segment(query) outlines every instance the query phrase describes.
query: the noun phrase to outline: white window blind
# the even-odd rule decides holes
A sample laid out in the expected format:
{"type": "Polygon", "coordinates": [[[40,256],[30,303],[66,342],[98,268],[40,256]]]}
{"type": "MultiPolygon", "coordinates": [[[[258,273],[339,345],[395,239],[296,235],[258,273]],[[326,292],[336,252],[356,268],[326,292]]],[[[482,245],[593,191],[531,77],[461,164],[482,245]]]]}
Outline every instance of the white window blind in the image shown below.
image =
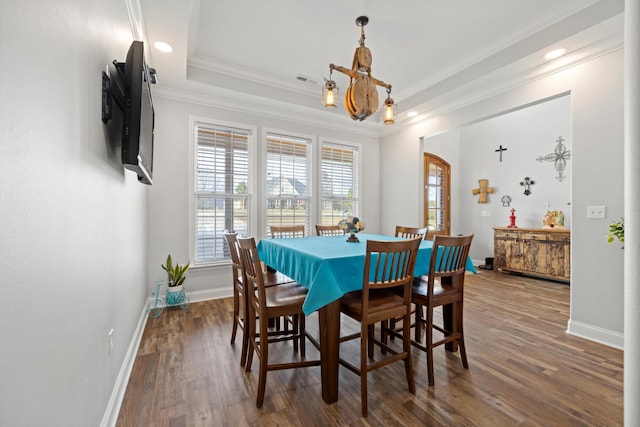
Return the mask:
{"type": "Polygon", "coordinates": [[[321,214],[321,224],[326,225],[337,224],[341,219],[359,215],[359,171],[360,157],[358,147],[324,142],[321,148],[321,166],[322,188],[321,201],[322,205],[321,214]]]}
{"type": "Polygon", "coordinates": [[[302,138],[271,133],[266,134],[266,171],[265,184],[267,228],[272,225],[297,225],[304,224],[309,235],[311,207],[310,190],[311,190],[310,165],[311,140],[302,138]]]}
{"type": "Polygon", "coordinates": [[[228,249],[223,234],[225,230],[234,231],[246,236],[251,235],[250,224],[250,177],[249,146],[252,142],[252,131],[244,129],[238,129],[197,122],[195,126],[196,139],[195,198],[196,207],[195,212],[195,243],[196,265],[229,258],[228,249]]]}

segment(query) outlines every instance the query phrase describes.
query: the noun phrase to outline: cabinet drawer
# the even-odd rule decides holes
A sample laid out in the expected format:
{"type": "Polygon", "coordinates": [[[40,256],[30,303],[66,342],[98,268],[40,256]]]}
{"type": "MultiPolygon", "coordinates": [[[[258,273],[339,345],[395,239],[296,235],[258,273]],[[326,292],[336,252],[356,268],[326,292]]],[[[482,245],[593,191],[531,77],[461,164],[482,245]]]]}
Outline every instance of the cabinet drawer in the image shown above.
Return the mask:
{"type": "Polygon", "coordinates": [[[520,233],[519,234],[519,239],[522,240],[547,241],[547,234],[545,233],[525,232],[522,232],[520,233]]]}
{"type": "Polygon", "coordinates": [[[496,230],[495,232],[495,236],[493,236],[497,239],[510,240],[514,240],[518,239],[519,233],[515,231],[510,231],[496,230]]]}
{"type": "Polygon", "coordinates": [[[549,241],[560,242],[564,242],[569,243],[570,241],[570,235],[567,233],[549,233],[548,235],[548,239],[549,241]]]}

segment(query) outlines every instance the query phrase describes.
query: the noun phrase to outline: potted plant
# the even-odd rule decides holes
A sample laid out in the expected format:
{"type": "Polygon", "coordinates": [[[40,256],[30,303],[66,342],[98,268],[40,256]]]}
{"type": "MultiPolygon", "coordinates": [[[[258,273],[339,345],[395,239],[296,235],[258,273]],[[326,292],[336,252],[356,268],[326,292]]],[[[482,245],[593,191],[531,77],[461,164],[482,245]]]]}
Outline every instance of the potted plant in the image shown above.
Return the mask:
{"type": "Polygon", "coordinates": [[[607,235],[607,243],[613,242],[616,238],[622,243],[624,243],[624,222],[623,218],[618,219],[620,220],[615,221],[609,225],[609,232],[607,235]]]}
{"type": "Polygon", "coordinates": [[[173,305],[182,304],[185,299],[185,292],[183,286],[183,284],[186,278],[185,274],[191,266],[189,260],[186,265],[174,264],[170,254],[167,256],[166,264],[161,266],[167,272],[169,280],[168,281],[168,286],[166,298],[167,305],[173,305]]]}

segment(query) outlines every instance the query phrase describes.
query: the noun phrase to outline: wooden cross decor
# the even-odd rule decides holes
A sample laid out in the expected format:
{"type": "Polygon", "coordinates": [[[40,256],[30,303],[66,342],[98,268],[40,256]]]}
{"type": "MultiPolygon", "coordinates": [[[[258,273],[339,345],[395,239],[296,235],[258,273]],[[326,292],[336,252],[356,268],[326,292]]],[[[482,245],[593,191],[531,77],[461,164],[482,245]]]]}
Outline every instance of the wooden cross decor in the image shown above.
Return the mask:
{"type": "Polygon", "coordinates": [[[480,195],[478,201],[478,203],[487,203],[487,194],[489,193],[493,193],[494,189],[493,187],[488,187],[488,180],[486,179],[480,179],[479,182],[479,188],[475,189],[472,189],[472,194],[475,195],[480,195]]]}

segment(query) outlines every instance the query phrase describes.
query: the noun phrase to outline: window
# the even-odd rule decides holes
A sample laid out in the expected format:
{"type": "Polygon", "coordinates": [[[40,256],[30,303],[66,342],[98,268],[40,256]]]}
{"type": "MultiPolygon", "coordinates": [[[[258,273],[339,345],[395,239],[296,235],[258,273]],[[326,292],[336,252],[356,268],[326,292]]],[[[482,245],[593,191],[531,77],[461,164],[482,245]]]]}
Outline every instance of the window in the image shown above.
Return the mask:
{"type": "Polygon", "coordinates": [[[296,225],[304,224],[308,235],[311,218],[311,181],[310,177],[311,169],[311,140],[309,139],[266,132],[266,166],[265,187],[267,228],[271,225],[296,225]]]}
{"type": "Polygon", "coordinates": [[[250,147],[253,143],[253,134],[252,130],[220,126],[195,121],[196,154],[195,178],[195,264],[204,264],[229,258],[228,250],[223,234],[225,230],[232,230],[244,235],[251,235],[250,190],[251,186],[250,159],[250,147]]]}
{"type": "Polygon", "coordinates": [[[359,206],[359,152],[357,147],[330,143],[323,143],[321,149],[321,224],[326,225],[337,224],[340,220],[350,216],[358,216],[359,206]]]}
{"type": "Polygon", "coordinates": [[[430,239],[435,235],[439,234],[450,235],[450,166],[447,162],[440,158],[425,152],[424,157],[424,186],[425,190],[424,199],[424,211],[425,225],[428,229],[426,238],[430,239]]]}

